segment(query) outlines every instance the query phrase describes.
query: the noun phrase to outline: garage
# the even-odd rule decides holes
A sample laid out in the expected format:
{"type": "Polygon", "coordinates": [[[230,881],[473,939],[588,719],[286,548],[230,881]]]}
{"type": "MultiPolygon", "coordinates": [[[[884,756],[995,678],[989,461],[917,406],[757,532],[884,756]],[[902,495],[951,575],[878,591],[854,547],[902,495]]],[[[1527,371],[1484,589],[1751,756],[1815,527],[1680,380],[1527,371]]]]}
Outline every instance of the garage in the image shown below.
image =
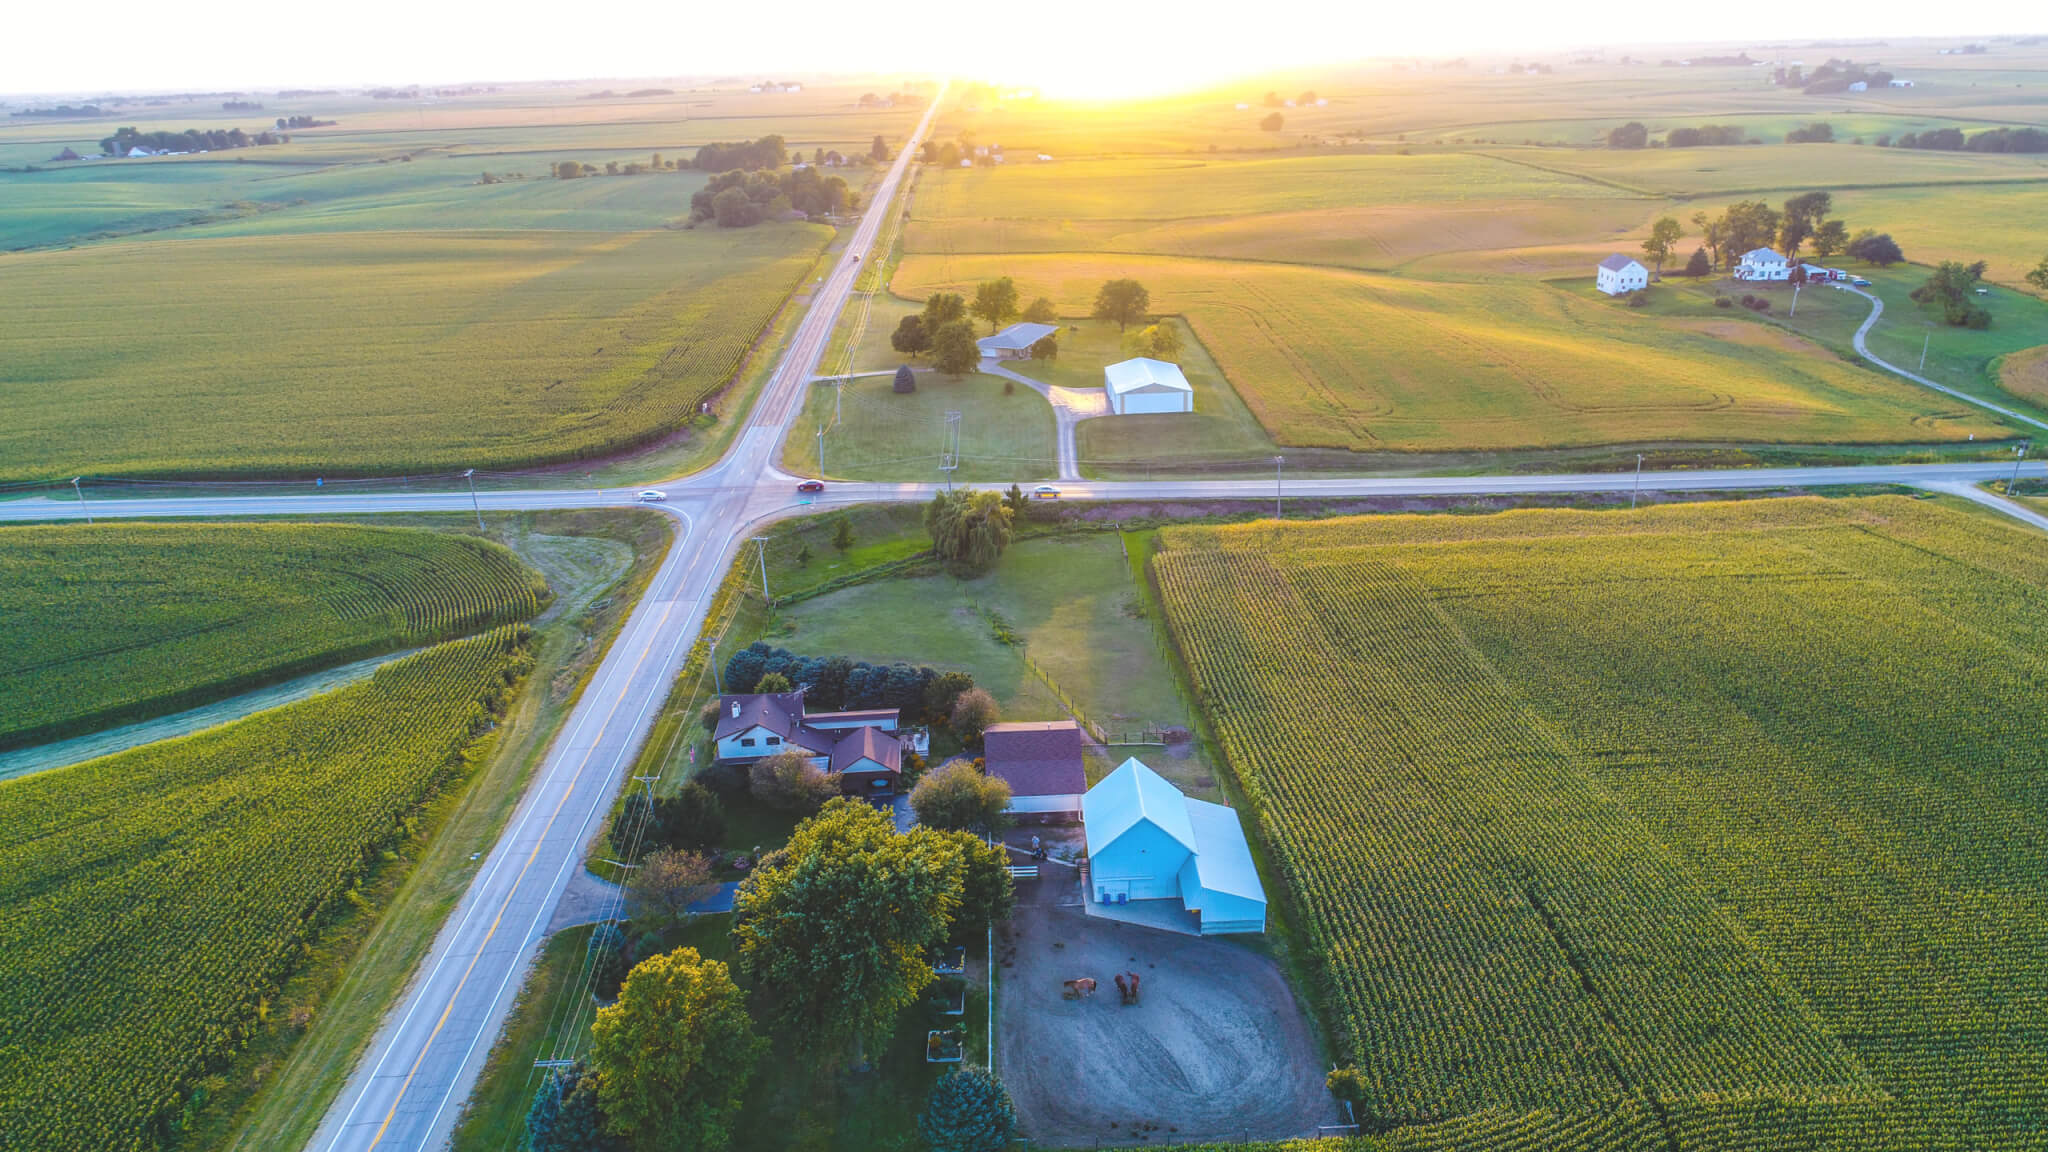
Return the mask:
{"type": "Polygon", "coordinates": [[[1139,357],[1108,365],[1104,370],[1106,395],[1110,412],[1120,415],[1184,413],[1193,411],[1193,390],[1179,365],[1146,357],[1139,357]]]}

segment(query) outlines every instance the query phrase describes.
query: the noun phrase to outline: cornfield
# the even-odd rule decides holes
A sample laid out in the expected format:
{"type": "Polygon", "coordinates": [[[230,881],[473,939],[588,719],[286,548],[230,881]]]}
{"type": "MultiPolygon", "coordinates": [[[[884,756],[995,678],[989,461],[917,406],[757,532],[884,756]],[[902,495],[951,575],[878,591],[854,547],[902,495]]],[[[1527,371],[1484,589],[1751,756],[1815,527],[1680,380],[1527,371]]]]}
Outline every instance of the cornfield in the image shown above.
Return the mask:
{"type": "Polygon", "coordinates": [[[296,674],[532,616],[550,597],[545,582],[507,549],[478,539],[416,530],[331,525],[158,523],[0,528],[0,748],[32,744],[191,707],[296,674]]]}
{"type": "Polygon", "coordinates": [[[388,665],[362,683],[190,737],[0,784],[0,1147],[48,1152],[115,1152],[158,1148],[177,1131],[193,1085],[240,1050],[265,1010],[265,1000],[305,958],[330,913],[356,896],[356,886],[381,856],[406,841],[414,812],[466,764],[466,749],[489,728],[529,663],[527,627],[514,625],[436,647],[388,665]]]}
{"type": "Polygon", "coordinates": [[[2048,553],[2029,532],[1925,500],[1883,497],[1653,508],[1634,514],[1562,511],[1169,529],[1152,567],[1174,639],[1284,882],[1341,1056],[1363,1071],[1389,1148],[2048,1148],[2048,817],[2039,788],[2048,672],[2048,553]]]}

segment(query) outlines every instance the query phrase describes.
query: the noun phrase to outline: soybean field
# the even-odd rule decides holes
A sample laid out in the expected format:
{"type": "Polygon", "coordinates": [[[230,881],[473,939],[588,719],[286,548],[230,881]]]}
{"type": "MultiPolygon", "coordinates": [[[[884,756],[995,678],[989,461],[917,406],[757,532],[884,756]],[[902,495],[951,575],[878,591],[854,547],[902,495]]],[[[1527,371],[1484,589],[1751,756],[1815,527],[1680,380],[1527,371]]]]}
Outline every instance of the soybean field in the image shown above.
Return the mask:
{"type": "Polygon", "coordinates": [[[1167,529],[1151,566],[1171,632],[1283,883],[1341,1059],[1355,1062],[1370,1086],[1364,1113],[1388,1147],[1420,1149],[2039,1149],[2048,1135],[2048,811],[2041,805],[2040,764],[2048,739],[2048,561],[2031,532],[1955,504],[1889,496],[1656,507],[1633,513],[1556,510],[1167,529]]]}
{"type": "Polygon", "coordinates": [[[35,744],[191,707],[296,675],[533,616],[551,597],[544,580],[504,547],[474,538],[419,530],[342,525],[153,523],[0,528],[0,748],[35,744]]]}
{"type": "Polygon", "coordinates": [[[361,880],[411,838],[415,811],[466,768],[469,745],[487,733],[529,664],[527,627],[513,624],[395,661],[365,682],[189,737],[0,784],[0,1144],[22,1148],[119,1152],[167,1147],[204,1098],[194,1083],[238,1052],[267,1008],[265,998],[297,967],[331,914],[349,906],[361,880]]]}

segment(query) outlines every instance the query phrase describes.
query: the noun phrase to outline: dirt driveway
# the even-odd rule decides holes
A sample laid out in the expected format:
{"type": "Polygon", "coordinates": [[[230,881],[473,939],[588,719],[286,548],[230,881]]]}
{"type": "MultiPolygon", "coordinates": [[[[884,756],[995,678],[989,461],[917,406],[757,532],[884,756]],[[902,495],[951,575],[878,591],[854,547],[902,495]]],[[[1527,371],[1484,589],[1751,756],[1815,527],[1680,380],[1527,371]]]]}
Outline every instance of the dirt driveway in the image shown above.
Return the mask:
{"type": "Polygon", "coordinates": [[[1019,903],[998,991],[998,1073],[1010,1090],[1024,1131],[1035,1144],[1050,1146],[1160,1143],[1297,1136],[1338,1120],[1303,1012],[1274,961],[1237,945],[1085,917],[1075,871],[1050,863],[1039,880],[1019,881],[1019,903]],[[1112,976],[1134,970],[1142,977],[1142,1004],[1122,1007],[1112,976]],[[1094,998],[1069,1002],[1062,997],[1062,982],[1085,976],[1100,981],[1094,998]]]}

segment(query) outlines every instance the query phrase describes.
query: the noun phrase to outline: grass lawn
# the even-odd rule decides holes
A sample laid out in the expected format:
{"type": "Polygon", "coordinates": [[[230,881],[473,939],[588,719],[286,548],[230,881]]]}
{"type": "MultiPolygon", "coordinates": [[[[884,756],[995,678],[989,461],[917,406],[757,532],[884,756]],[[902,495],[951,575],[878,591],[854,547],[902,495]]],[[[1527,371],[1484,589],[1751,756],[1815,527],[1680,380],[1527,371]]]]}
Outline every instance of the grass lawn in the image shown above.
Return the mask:
{"type": "Polygon", "coordinates": [[[1012,275],[1024,299],[1046,294],[1068,312],[1086,311],[1103,280],[1129,275],[1148,285],[1155,310],[1183,315],[1260,422],[1283,445],[1394,453],[1554,448],[1635,442],[1830,443],[1918,443],[1995,436],[1997,423],[1904,382],[1858,370],[1810,343],[1767,335],[1741,323],[1695,322],[1640,315],[1530,282],[1439,283],[1295,266],[1152,258],[1042,255],[1005,257],[915,255],[904,261],[898,291],[960,290],[993,275],[1012,275]]]}
{"type": "Polygon", "coordinates": [[[1029,480],[1057,473],[1055,417],[1045,399],[1031,389],[978,373],[958,378],[919,372],[915,394],[895,395],[889,376],[862,377],[846,383],[836,405],[833,384],[813,384],[784,448],[784,468],[802,475],[818,472],[816,432],[825,425],[826,464],[830,477],[859,480],[942,480],[938,468],[947,433],[946,411],[960,411],[959,466],[953,477],[959,483],[1029,480]]]}
{"type": "MultiPolygon", "coordinates": [[[[1107,478],[1145,475],[1160,469],[1199,470],[1208,460],[1234,461],[1271,456],[1275,446],[1196,336],[1181,319],[1166,319],[1181,330],[1184,349],[1181,366],[1195,392],[1194,412],[1185,414],[1096,417],[1076,425],[1077,448],[1085,474],[1107,478]]],[[[1060,354],[1056,360],[1015,363],[1015,370],[1051,385],[1100,393],[1105,365],[1125,359],[1117,326],[1103,321],[1071,320],[1059,335],[1060,354]]]]}

